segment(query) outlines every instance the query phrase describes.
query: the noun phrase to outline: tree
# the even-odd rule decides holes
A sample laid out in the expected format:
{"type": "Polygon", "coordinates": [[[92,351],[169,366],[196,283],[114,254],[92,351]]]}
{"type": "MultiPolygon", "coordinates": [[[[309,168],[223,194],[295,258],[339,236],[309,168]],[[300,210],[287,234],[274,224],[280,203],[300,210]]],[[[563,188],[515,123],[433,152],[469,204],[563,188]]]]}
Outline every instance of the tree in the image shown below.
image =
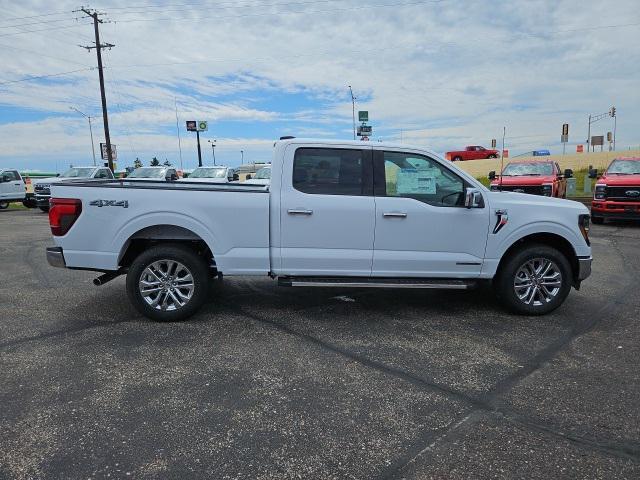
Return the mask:
{"type": "Polygon", "coordinates": [[[159,159],[158,161],[157,157],[153,157],[153,158],[150,163],[150,166],[159,166],[160,164],[159,159]]]}
{"type": "Polygon", "coordinates": [[[143,165],[141,161],[137,156],[134,162],[134,169],[136,169],[142,167],[143,165]]]}
{"type": "Polygon", "coordinates": [[[171,167],[172,166],[171,162],[167,161],[169,160],[167,158],[163,164],[163,165],[167,167],[171,167]]]}

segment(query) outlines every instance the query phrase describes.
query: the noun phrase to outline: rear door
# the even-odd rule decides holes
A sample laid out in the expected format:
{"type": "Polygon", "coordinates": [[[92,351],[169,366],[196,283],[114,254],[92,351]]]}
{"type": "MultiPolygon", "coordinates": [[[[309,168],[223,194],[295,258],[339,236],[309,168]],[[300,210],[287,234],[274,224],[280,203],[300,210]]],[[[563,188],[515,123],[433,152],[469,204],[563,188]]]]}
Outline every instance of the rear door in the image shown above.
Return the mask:
{"type": "Polygon", "coordinates": [[[375,205],[373,191],[371,148],[348,145],[342,146],[302,146],[290,143],[284,154],[280,196],[280,245],[282,272],[286,275],[339,276],[370,276],[373,256],[373,246],[375,205]]]}
{"type": "Polygon", "coordinates": [[[425,155],[401,149],[374,150],[374,162],[376,217],[374,255],[372,274],[377,277],[474,278],[480,274],[484,257],[490,219],[488,207],[468,209],[464,207],[464,194],[467,181],[435,159],[425,155]]]}

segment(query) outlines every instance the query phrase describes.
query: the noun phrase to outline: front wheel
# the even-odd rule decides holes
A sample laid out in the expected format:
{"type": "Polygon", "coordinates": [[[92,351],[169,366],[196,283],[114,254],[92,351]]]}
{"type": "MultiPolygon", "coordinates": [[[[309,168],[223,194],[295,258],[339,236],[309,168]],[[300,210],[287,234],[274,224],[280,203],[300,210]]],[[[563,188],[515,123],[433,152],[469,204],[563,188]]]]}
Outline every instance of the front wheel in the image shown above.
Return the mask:
{"type": "Polygon", "coordinates": [[[502,267],[496,279],[495,286],[498,297],[507,308],[516,313],[526,315],[543,315],[551,312],[560,306],[564,301],[569,293],[572,283],[572,272],[570,264],[564,255],[556,249],[544,245],[534,244],[525,247],[515,252],[502,267]]]}
{"type": "Polygon", "coordinates": [[[128,297],[138,311],[146,317],[160,322],[180,321],[192,316],[202,305],[206,297],[209,284],[209,273],[206,261],[190,248],[176,244],[168,244],[153,247],[145,251],[134,260],[128,272],[126,283],[128,297]]]}
{"type": "Polygon", "coordinates": [[[49,212],[49,208],[48,206],[44,207],[42,206],[38,208],[42,211],[42,212],[47,213],[49,212]]]}
{"type": "Polygon", "coordinates": [[[0,201],[0,210],[4,210],[8,208],[9,206],[9,202],[4,201],[0,201]]]}

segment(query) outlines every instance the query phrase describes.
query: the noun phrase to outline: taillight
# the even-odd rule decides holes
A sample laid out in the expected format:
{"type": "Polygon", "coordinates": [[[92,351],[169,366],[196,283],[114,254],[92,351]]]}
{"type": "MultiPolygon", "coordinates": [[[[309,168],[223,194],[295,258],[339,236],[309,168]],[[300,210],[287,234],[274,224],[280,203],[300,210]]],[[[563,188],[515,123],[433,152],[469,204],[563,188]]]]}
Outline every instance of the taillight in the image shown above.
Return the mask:
{"type": "Polygon", "coordinates": [[[50,198],[49,221],[52,234],[55,236],[62,236],[66,234],[73,225],[82,212],[82,203],[80,199],[54,198],[50,198]]]}

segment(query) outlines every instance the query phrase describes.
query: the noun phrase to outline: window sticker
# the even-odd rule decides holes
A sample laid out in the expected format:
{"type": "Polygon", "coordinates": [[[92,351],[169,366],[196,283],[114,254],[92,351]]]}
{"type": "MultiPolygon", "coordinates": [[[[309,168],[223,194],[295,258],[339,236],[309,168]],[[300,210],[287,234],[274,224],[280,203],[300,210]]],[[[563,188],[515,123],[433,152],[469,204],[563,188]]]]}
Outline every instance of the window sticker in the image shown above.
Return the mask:
{"type": "Polygon", "coordinates": [[[436,186],[435,177],[427,170],[423,170],[403,168],[397,174],[397,195],[424,194],[436,194],[436,186]]]}

